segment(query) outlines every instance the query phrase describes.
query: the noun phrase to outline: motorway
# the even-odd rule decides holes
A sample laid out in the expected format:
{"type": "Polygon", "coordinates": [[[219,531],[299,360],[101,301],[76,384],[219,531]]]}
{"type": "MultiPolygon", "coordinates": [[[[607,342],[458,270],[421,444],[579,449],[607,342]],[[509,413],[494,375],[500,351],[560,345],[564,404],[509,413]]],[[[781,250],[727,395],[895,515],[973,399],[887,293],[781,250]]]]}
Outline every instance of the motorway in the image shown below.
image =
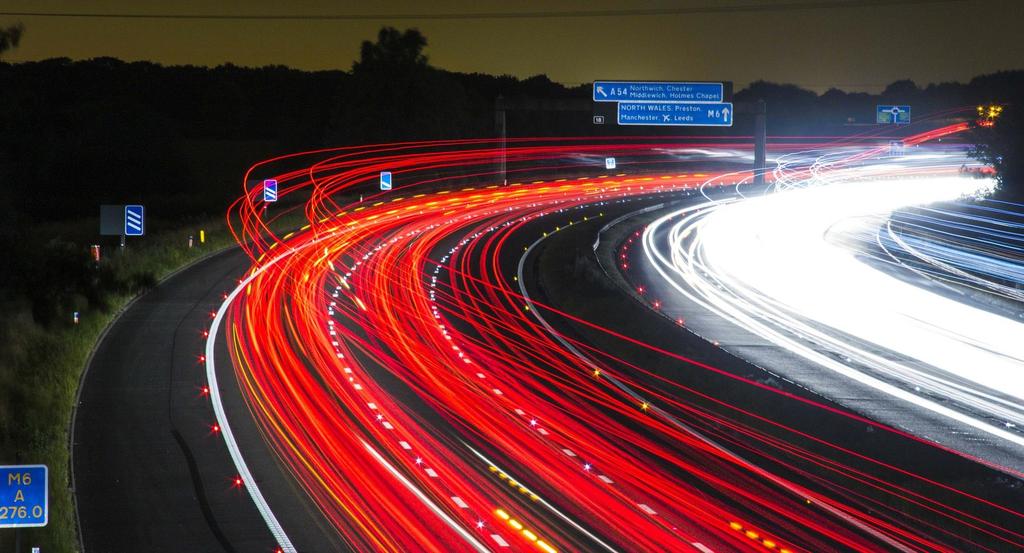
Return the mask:
{"type": "MultiPolygon", "coordinates": [[[[120,550],[128,543],[174,544],[172,524],[154,524],[152,534],[129,528],[146,520],[176,520],[197,550],[282,551],[683,551],[1008,550],[1023,546],[1021,502],[1011,493],[1020,476],[998,462],[983,462],[865,417],[708,343],[656,305],[641,302],[596,263],[600,228],[638,210],[694,209],[705,193],[727,195],[751,177],[734,145],[635,140],[630,143],[513,141],[507,153],[510,185],[494,185],[494,142],[457,141],[341,149],[298,154],[256,165],[245,178],[274,176],[310,223],[282,237],[269,232],[259,187],[249,187],[230,212],[242,253],[222,255],[162,285],[126,313],[103,342],[87,378],[76,431],[75,470],[86,551],[120,550]],[[397,189],[342,206],[334,198],[370,191],[380,170],[394,171],[397,189]],[[148,502],[150,509],[124,513],[132,493],[148,502]],[[606,154],[620,158],[619,173],[599,169],[606,154]],[[132,429],[127,438],[110,438],[109,424],[132,429]],[[109,486],[123,473],[133,476],[121,488],[109,486]]],[[[642,234],[612,226],[603,242],[614,249],[642,234]]],[[[821,166],[792,161],[789,174],[825,172],[821,166]]],[[[858,147],[854,156],[869,160],[871,147],[858,147]]]]}

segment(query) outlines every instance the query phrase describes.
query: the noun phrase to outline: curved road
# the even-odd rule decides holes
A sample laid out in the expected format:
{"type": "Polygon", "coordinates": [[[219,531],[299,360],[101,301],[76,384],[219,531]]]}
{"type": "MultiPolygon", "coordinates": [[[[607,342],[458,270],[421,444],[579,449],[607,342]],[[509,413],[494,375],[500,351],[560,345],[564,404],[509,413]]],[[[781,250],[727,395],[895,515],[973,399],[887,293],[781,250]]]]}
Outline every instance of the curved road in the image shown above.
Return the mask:
{"type": "MultiPolygon", "coordinates": [[[[463,165],[466,172],[490,170],[495,152],[434,144],[395,147],[386,164],[344,150],[320,155],[308,167],[278,175],[282,197],[308,187],[308,226],[282,237],[267,236],[255,188],[233,207],[245,224],[235,229],[246,250],[212,258],[161,285],[129,309],[99,347],[86,380],[75,433],[75,471],[86,551],[152,550],[331,551],[342,549],[525,551],[653,549],[817,551],[839,549],[959,550],[1024,543],[1012,529],[1022,516],[998,492],[976,488],[974,481],[952,483],[914,460],[944,455],[945,469],[984,479],[999,475],[843,410],[695,338],[678,325],[610,287],[594,264],[592,240],[603,221],[642,206],[675,201],[709,175],[663,173],[666,145],[629,145],[645,172],[439,191],[401,189],[342,209],[331,197],[373,179],[386,166],[399,181],[435,182],[442,168],[463,165]],[[202,351],[216,352],[214,398],[223,401],[220,423],[230,424],[247,468],[223,446],[204,388],[202,351]],[[259,488],[283,528],[272,536],[249,496],[259,488]],[[214,309],[222,331],[203,339],[214,309]]],[[[566,158],[599,157],[609,146],[524,146],[510,152],[509,161],[567,174],[566,158]]]]}
{"type": "MultiPolygon", "coordinates": [[[[117,319],[95,351],[84,378],[73,431],[73,467],[82,542],[85,553],[144,551],[155,552],[273,552],[277,545],[247,494],[233,484],[235,473],[222,440],[211,427],[215,419],[203,388],[205,380],[200,359],[211,310],[220,305],[224,291],[229,290],[248,266],[248,260],[237,247],[201,261],[166,280],[134,302],[117,319]]],[[[334,533],[321,531],[319,514],[274,462],[256,428],[240,415],[233,418],[236,433],[254,460],[261,483],[281,507],[283,522],[298,537],[304,551],[335,551],[334,533]]],[[[246,412],[239,396],[224,385],[225,400],[237,414],[246,412]]]]}

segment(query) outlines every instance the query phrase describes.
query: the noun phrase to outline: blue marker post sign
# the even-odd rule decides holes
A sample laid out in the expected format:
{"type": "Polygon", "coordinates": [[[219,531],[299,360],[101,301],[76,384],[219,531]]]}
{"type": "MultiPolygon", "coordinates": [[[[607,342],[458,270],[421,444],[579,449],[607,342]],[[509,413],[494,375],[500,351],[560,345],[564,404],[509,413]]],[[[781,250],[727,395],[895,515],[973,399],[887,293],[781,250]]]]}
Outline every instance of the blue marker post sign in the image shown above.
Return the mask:
{"type": "Polygon", "coordinates": [[[700,82],[646,82],[624,81],[594,81],[593,86],[593,101],[598,102],[724,102],[724,83],[700,82]]]}
{"type": "Polygon", "coordinates": [[[18,466],[0,466],[0,528],[41,527],[48,523],[48,471],[46,465],[20,465],[18,466]]]}
{"type": "Polygon", "coordinates": [[[140,205],[124,205],[124,236],[144,236],[144,206],[140,205]]]}
{"type": "Polygon", "coordinates": [[[380,178],[379,182],[380,186],[380,190],[387,191],[392,189],[392,173],[388,171],[382,171],[380,174],[380,178]]]}
{"type": "Polygon", "coordinates": [[[878,105],[876,108],[876,123],[881,124],[909,124],[911,121],[911,106],[907,105],[878,105]]]}
{"type": "Polygon", "coordinates": [[[734,109],[732,103],[663,103],[641,102],[619,102],[618,107],[618,125],[682,126],[732,126],[734,109]]]}
{"type": "Polygon", "coordinates": [[[278,199],[278,183],[276,179],[267,179],[263,181],[263,198],[264,202],[276,202],[278,199]]]}

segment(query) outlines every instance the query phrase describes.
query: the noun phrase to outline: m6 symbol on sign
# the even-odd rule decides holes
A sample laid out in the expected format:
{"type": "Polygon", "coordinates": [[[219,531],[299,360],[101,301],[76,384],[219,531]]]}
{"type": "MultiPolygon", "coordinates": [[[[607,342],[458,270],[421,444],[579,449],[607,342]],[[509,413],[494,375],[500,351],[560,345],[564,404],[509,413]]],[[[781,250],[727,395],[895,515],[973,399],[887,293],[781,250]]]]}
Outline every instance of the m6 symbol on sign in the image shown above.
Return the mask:
{"type": "Polygon", "coordinates": [[[0,528],[37,527],[46,525],[48,521],[48,471],[46,465],[19,465],[15,466],[0,466],[0,528]]]}

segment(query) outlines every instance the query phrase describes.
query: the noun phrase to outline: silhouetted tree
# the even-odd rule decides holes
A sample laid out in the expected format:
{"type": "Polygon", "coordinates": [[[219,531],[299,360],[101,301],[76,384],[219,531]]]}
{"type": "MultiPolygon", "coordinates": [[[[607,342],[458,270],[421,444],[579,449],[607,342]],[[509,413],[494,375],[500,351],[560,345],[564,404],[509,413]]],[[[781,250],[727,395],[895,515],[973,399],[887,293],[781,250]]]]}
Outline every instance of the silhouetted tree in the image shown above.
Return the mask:
{"type": "Polygon", "coordinates": [[[994,167],[997,172],[998,187],[997,196],[1005,200],[1024,202],[1024,94],[1018,92],[1017,96],[1012,103],[1006,105],[1002,114],[995,122],[993,126],[983,127],[975,124],[970,132],[974,145],[970,153],[975,158],[994,167]]]}
{"type": "Polygon", "coordinates": [[[813,132],[822,125],[816,114],[818,95],[812,91],[790,84],[779,84],[761,80],[752,83],[745,89],[735,93],[734,98],[735,102],[752,103],[758,100],[765,100],[768,113],[768,133],[779,134],[790,132],[813,132]]]}
{"type": "Polygon", "coordinates": [[[884,98],[907,102],[916,97],[921,91],[913,80],[907,79],[895,81],[887,86],[880,95],[884,98]]]}
{"type": "Polygon", "coordinates": [[[353,66],[350,80],[346,82],[340,94],[338,114],[335,120],[336,138],[346,142],[376,142],[420,138],[458,137],[466,135],[467,129],[474,128],[470,120],[471,116],[464,107],[467,102],[466,93],[460,81],[448,73],[429,66],[427,57],[422,53],[428,41],[417,29],[401,31],[385,26],[379,31],[376,43],[366,41],[361,45],[360,58],[353,66]]]}
{"type": "Polygon", "coordinates": [[[427,40],[415,27],[401,32],[392,27],[384,27],[378,33],[377,42],[363,41],[360,51],[360,60],[354,63],[352,72],[399,69],[407,70],[428,65],[428,59],[422,52],[427,45],[427,40]]]}
{"type": "Polygon", "coordinates": [[[20,23],[0,30],[0,55],[7,51],[17,47],[24,32],[24,26],[20,23]]]}

